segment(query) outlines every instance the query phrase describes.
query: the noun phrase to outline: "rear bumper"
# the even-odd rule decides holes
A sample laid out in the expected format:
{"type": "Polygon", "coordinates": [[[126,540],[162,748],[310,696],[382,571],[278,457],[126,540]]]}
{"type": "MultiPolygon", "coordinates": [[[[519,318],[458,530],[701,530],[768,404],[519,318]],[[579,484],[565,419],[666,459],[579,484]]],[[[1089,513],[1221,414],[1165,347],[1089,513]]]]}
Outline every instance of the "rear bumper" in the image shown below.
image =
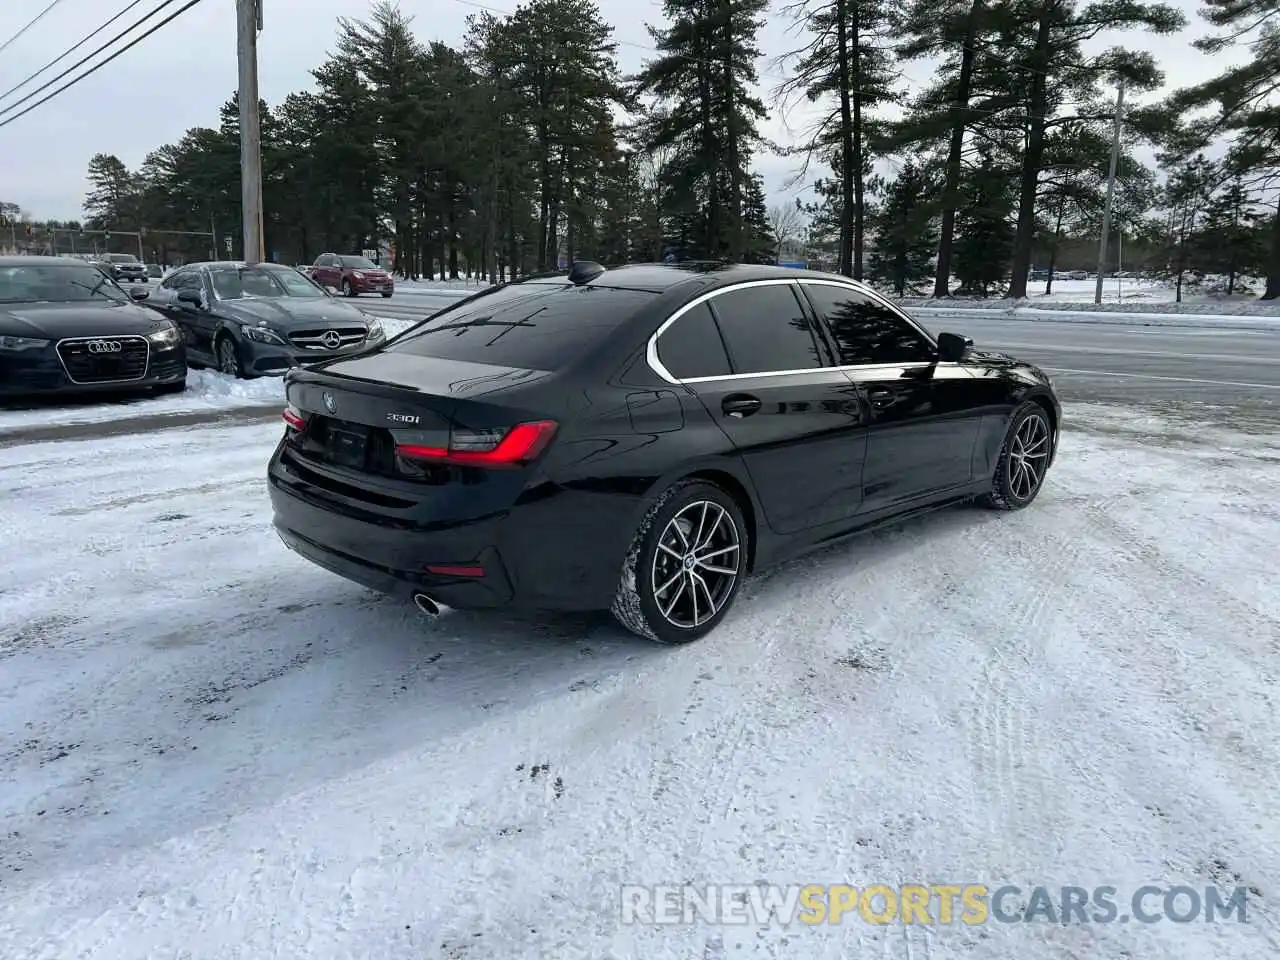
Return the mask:
{"type": "Polygon", "coordinates": [[[582,493],[545,483],[509,508],[478,519],[450,521],[414,519],[424,504],[398,504],[374,489],[359,491],[366,500],[343,496],[316,486],[281,457],[282,443],[273,455],[267,475],[275,529],[285,544],[301,556],[339,576],[384,593],[407,596],[418,590],[454,609],[494,609],[582,611],[607,609],[616,593],[626,544],[630,540],[629,519],[636,506],[632,498],[582,493]],[[427,571],[427,565],[477,565],[485,571],[482,577],[444,576],[427,571]]]}

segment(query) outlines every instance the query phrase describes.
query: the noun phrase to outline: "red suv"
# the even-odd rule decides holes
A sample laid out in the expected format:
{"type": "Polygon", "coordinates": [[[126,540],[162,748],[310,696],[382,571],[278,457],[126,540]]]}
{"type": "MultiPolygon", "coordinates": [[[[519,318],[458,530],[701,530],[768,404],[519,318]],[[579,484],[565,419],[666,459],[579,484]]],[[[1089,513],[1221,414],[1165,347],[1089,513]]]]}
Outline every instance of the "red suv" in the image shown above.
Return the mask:
{"type": "Polygon", "coordinates": [[[379,293],[386,299],[394,294],[394,281],[391,275],[363,256],[326,253],[317,258],[309,272],[311,279],[321,286],[336,288],[345,296],[352,297],[367,293],[379,293]]]}

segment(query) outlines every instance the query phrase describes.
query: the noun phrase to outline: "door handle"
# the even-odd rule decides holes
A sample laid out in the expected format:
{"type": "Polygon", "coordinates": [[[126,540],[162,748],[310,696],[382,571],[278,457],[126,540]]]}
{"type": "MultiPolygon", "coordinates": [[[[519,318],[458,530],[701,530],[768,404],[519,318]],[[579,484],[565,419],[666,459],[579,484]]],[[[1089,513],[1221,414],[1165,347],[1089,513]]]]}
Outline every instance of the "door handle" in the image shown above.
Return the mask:
{"type": "Polygon", "coordinates": [[[883,409],[893,404],[896,399],[896,395],[893,391],[882,388],[877,388],[869,391],[868,397],[872,406],[877,409],[883,409]]]}
{"type": "Polygon", "coordinates": [[[727,416],[740,419],[756,412],[762,407],[762,400],[753,396],[742,394],[736,394],[726,397],[722,402],[722,410],[727,416]]]}

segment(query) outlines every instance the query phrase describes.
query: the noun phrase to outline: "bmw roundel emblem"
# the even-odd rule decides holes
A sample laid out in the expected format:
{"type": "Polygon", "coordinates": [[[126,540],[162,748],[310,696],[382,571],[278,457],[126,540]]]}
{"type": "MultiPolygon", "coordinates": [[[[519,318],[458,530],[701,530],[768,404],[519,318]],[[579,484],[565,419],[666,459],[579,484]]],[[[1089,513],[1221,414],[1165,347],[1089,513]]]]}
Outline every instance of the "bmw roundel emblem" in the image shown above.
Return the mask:
{"type": "Polygon", "coordinates": [[[328,392],[324,392],[322,396],[323,403],[327,411],[332,414],[336,412],[336,401],[333,395],[328,392]]]}

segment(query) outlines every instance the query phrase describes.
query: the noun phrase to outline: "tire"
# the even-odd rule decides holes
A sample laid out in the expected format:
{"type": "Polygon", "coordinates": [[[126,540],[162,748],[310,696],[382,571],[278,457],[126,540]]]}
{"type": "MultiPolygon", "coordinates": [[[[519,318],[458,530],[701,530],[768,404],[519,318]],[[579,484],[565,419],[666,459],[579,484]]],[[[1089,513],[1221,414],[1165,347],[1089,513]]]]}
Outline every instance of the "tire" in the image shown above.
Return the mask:
{"type": "Polygon", "coordinates": [[[751,535],[738,504],[722,489],[705,481],[687,480],[676,483],[661,494],[644,515],[628,549],[611,612],[624,627],[642,637],[665,644],[684,644],[705,636],[717,626],[734,603],[746,570],[751,535]],[[698,524],[702,524],[702,550],[711,566],[699,562],[692,568],[694,576],[684,573],[665,545],[694,546],[686,555],[685,565],[697,550],[698,524]],[[699,602],[696,615],[691,596],[699,602]],[[704,619],[703,615],[713,607],[715,612],[704,619]],[[676,535],[679,527],[684,537],[676,535]]]}
{"type": "Polygon", "coordinates": [[[1052,428],[1048,414],[1037,402],[1029,401],[1019,406],[1011,419],[997,462],[990,493],[980,498],[979,502],[985,507],[1006,511],[1020,510],[1030,505],[1036,498],[1042,488],[1051,458],[1053,441],[1052,428]]]}
{"type": "Polygon", "coordinates": [[[219,372],[239,378],[244,378],[243,365],[234,341],[229,334],[223,333],[218,336],[215,347],[218,362],[217,367],[219,372]]]}
{"type": "Polygon", "coordinates": [[[341,291],[344,296],[349,298],[357,296],[356,295],[349,280],[343,279],[341,287],[341,291]]]}
{"type": "Polygon", "coordinates": [[[382,292],[381,295],[384,298],[390,298],[393,296],[392,292],[382,292]]]}

